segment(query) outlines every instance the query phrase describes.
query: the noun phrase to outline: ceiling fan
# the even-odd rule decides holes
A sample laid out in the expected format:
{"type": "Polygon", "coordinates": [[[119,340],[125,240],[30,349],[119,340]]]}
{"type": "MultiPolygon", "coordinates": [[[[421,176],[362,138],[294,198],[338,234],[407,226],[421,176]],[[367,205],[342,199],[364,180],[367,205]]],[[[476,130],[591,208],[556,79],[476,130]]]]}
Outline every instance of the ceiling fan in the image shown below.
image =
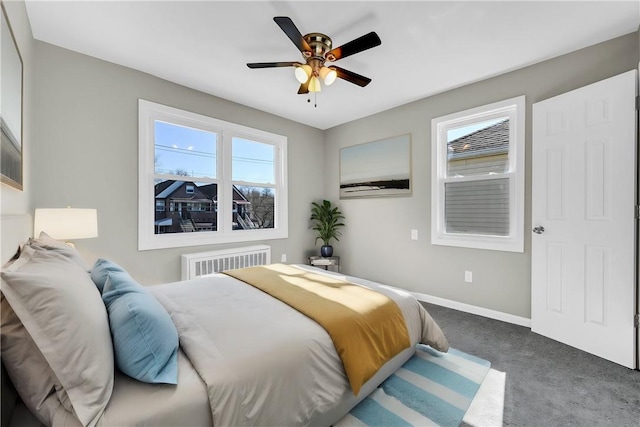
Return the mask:
{"type": "Polygon", "coordinates": [[[303,36],[289,17],[273,17],[276,23],[302,53],[305,63],[297,62],[281,62],[247,63],[248,68],[295,67],[295,76],[301,84],[297,94],[302,94],[321,91],[320,78],[328,85],[332,84],[337,77],[362,87],[370,83],[371,79],[348,70],[332,65],[327,66],[325,62],[334,62],[349,56],[380,45],[381,41],[376,32],[370,32],[343,45],[332,49],[332,39],[323,33],[310,33],[303,36]]]}

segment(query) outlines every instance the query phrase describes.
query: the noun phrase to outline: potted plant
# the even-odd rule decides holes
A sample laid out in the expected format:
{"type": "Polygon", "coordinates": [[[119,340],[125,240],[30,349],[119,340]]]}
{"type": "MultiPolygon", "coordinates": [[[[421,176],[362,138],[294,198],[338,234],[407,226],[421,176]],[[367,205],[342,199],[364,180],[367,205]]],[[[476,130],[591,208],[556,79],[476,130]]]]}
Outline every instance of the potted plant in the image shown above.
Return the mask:
{"type": "Polygon", "coordinates": [[[342,221],[345,217],[338,207],[333,206],[329,200],[323,200],[322,204],[312,202],[311,213],[311,220],[313,224],[312,228],[316,233],[317,236],[315,242],[316,244],[319,239],[323,241],[323,245],[321,248],[321,255],[324,257],[331,257],[333,254],[333,248],[330,244],[331,239],[338,241],[342,233],[338,230],[345,225],[342,221]]]}

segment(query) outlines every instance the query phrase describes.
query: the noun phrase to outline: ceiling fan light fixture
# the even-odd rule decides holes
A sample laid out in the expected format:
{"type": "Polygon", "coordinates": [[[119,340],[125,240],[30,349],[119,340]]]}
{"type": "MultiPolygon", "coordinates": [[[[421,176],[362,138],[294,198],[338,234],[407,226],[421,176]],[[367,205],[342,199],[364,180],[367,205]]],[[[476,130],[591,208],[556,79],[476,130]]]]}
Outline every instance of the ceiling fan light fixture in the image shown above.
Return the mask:
{"type": "Polygon", "coordinates": [[[321,90],[321,86],[320,81],[317,77],[313,76],[312,76],[309,82],[309,84],[308,88],[310,92],[320,92],[321,90]]]}
{"type": "Polygon", "coordinates": [[[336,79],[337,77],[337,72],[333,69],[324,66],[319,70],[319,74],[322,79],[327,86],[331,85],[336,79]]]}
{"type": "Polygon", "coordinates": [[[321,33],[310,33],[303,35],[289,17],[283,16],[277,16],[273,19],[280,28],[293,43],[303,56],[305,62],[274,62],[246,63],[250,69],[289,67],[294,67],[294,74],[300,85],[297,94],[317,93],[321,91],[321,82],[329,86],[338,78],[359,86],[364,87],[370,83],[371,79],[333,65],[325,66],[325,61],[334,62],[380,45],[381,41],[378,35],[373,31],[358,38],[352,40],[338,47],[333,48],[333,43],[330,37],[321,33]]]}
{"type": "Polygon", "coordinates": [[[311,76],[312,70],[310,66],[306,64],[304,64],[295,68],[295,76],[298,81],[303,84],[306,83],[310,76],[311,76]]]}

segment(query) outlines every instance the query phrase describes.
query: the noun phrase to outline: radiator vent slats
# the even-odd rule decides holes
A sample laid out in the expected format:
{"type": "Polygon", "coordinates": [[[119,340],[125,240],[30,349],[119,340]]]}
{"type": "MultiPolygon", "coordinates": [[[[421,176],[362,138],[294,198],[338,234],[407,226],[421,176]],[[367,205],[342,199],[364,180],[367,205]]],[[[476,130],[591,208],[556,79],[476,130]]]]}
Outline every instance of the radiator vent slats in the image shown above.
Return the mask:
{"type": "Polygon", "coordinates": [[[220,271],[236,269],[261,265],[270,264],[270,246],[266,245],[255,246],[236,248],[207,252],[187,254],[182,255],[182,280],[192,279],[220,272],[220,271]]]}

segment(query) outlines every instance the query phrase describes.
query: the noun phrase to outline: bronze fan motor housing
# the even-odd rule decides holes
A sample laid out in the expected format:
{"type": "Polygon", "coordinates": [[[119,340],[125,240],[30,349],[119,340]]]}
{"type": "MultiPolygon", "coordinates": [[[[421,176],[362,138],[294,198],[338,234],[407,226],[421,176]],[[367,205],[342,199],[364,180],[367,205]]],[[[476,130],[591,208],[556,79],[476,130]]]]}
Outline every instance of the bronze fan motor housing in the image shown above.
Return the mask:
{"type": "MultiPolygon", "coordinates": [[[[320,33],[310,33],[303,36],[304,40],[307,42],[311,49],[310,53],[304,51],[303,56],[308,57],[312,57],[317,58],[323,61],[325,60],[325,54],[331,50],[332,42],[331,38],[324,34],[320,33]]],[[[334,62],[336,58],[332,59],[326,58],[330,61],[334,62]]]]}
{"type": "MultiPolygon", "coordinates": [[[[320,33],[310,33],[303,36],[304,39],[308,44],[312,51],[304,51],[303,56],[306,60],[307,65],[311,67],[314,75],[318,77],[320,68],[325,64],[325,54],[331,50],[332,40],[327,35],[320,33]]],[[[326,60],[332,61],[327,58],[326,60]]]]}

